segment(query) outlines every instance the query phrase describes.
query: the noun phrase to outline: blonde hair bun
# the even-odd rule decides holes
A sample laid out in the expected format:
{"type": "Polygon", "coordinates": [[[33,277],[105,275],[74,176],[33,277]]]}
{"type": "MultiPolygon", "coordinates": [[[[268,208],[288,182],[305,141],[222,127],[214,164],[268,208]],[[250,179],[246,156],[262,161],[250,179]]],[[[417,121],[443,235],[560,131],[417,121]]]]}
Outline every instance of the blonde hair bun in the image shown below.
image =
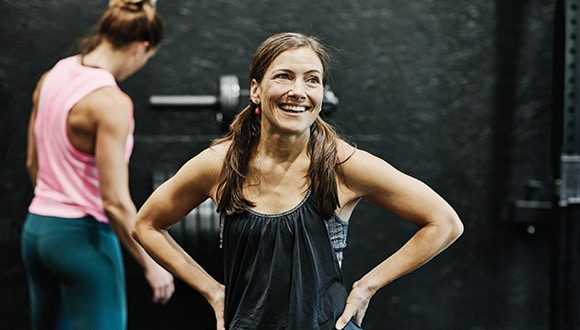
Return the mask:
{"type": "Polygon", "coordinates": [[[110,8],[117,7],[133,11],[138,11],[140,10],[146,5],[150,6],[151,8],[155,9],[157,1],[158,0],[110,0],[109,2],[109,6],[110,8]]]}

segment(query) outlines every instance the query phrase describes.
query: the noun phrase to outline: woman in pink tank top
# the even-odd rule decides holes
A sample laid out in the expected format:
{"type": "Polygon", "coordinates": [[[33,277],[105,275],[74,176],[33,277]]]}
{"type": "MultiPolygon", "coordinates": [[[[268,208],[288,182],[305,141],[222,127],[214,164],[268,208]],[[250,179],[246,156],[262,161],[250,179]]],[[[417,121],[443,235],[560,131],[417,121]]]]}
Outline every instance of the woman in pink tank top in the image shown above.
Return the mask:
{"type": "Polygon", "coordinates": [[[174,291],[173,276],[155,262],[131,236],[136,210],[129,191],[128,178],[128,162],[133,146],[133,102],[116,84],[142,68],[155,53],[163,37],[163,27],[152,0],[111,0],[99,23],[97,33],[83,40],[80,54],[64,58],[40,78],[33,96],[34,103],[28,130],[27,166],[34,188],[34,195],[22,233],[22,255],[28,278],[33,329],[54,329],[67,326],[73,329],[125,329],[127,325],[127,313],[121,244],[139,262],[152,289],[154,302],[167,303],[174,291]]]}

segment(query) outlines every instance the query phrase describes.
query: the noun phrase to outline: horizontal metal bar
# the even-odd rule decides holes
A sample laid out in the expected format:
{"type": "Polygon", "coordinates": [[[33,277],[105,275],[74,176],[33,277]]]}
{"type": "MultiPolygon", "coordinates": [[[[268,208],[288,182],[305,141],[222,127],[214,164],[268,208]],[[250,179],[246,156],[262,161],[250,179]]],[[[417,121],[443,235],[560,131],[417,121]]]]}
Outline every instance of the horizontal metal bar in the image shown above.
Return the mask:
{"type": "Polygon", "coordinates": [[[174,95],[160,96],[152,95],[149,101],[151,106],[179,106],[202,107],[215,107],[219,105],[218,97],[210,95],[174,95]]]}

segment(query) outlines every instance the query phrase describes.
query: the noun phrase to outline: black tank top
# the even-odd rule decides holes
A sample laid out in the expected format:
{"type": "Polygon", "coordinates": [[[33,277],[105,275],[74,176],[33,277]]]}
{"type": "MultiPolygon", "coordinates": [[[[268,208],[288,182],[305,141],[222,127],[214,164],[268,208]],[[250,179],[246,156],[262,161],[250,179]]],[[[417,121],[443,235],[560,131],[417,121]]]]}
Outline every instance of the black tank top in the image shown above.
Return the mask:
{"type": "Polygon", "coordinates": [[[325,221],[318,212],[308,193],[301,203],[290,211],[274,215],[261,214],[250,210],[244,213],[227,216],[223,219],[223,247],[225,267],[225,285],[226,289],[225,316],[226,328],[230,330],[268,330],[272,329],[299,330],[334,330],[335,322],[344,310],[347,294],[342,275],[335,252],[331,244],[325,221]]]}

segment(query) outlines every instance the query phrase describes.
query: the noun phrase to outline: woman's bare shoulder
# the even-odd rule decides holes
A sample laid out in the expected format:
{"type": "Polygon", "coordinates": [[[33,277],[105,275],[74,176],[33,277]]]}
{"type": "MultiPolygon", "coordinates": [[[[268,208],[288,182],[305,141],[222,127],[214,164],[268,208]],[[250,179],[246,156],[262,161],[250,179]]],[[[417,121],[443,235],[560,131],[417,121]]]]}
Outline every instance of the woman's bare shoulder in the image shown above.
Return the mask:
{"type": "Polygon", "coordinates": [[[220,143],[214,144],[204,149],[190,159],[183,165],[182,170],[188,173],[205,176],[217,177],[222,170],[227,151],[230,144],[229,142],[222,142],[220,143]]]}
{"type": "Polygon", "coordinates": [[[356,153],[358,149],[356,145],[348,142],[342,139],[337,139],[337,153],[338,161],[341,165],[342,164],[346,162],[356,153]]]}
{"type": "Polygon", "coordinates": [[[225,158],[225,155],[227,152],[231,144],[231,141],[227,140],[225,141],[219,141],[221,142],[212,143],[212,144],[208,149],[217,154],[223,155],[225,158]]]}

